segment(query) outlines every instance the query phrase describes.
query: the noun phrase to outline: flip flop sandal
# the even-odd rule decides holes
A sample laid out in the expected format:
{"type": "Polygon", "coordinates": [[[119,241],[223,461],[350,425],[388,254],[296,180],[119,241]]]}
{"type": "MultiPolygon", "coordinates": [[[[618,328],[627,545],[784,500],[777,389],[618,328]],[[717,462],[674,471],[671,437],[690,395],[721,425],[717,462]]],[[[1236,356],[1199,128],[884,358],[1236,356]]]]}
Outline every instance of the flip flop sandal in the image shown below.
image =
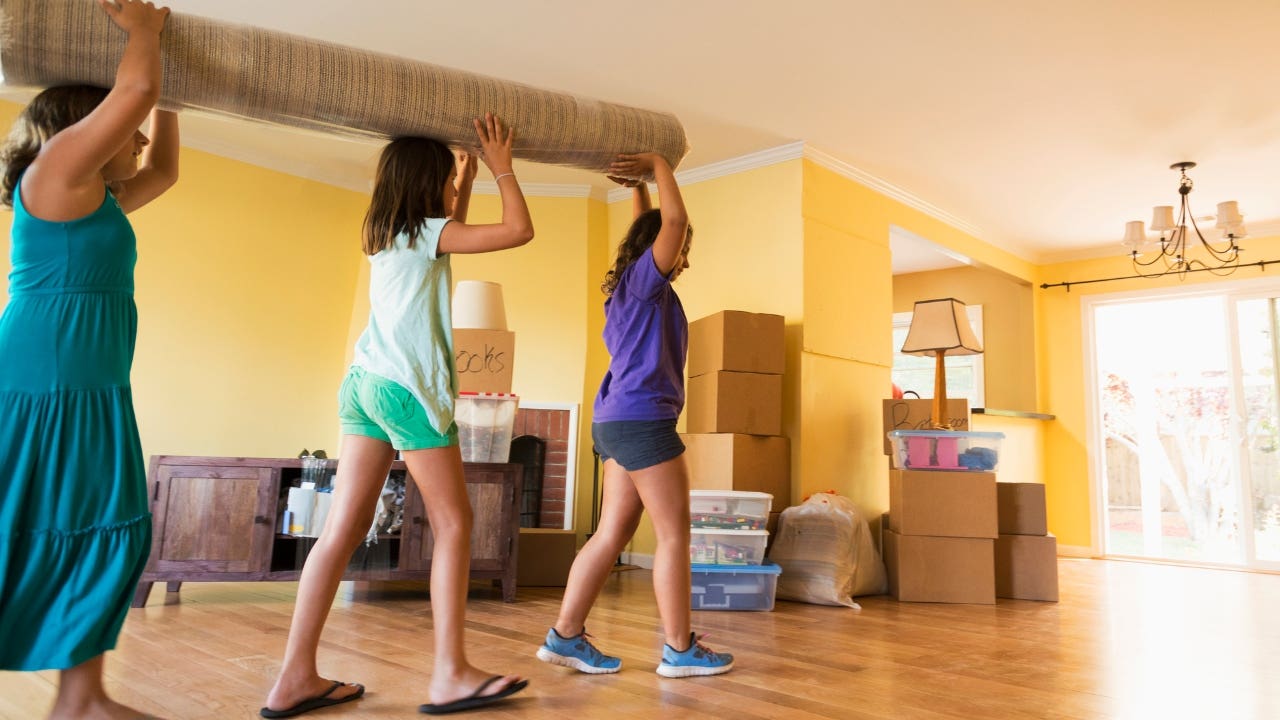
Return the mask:
{"type": "Polygon", "coordinates": [[[264,707],[259,710],[262,718],[284,718],[296,716],[317,709],[341,704],[355,700],[363,696],[365,687],[356,683],[357,691],[348,696],[337,698],[329,697],[333,692],[347,683],[339,681],[334,681],[331,687],[320,695],[306,699],[286,709],[276,710],[264,707]]]}
{"type": "Polygon", "coordinates": [[[524,689],[528,684],[528,680],[521,680],[505,687],[501,691],[488,695],[482,695],[484,690],[498,680],[502,679],[502,675],[495,675],[485,681],[469,696],[448,703],[438,704],[423,704],[418,708],[421,713],[436,715],[452,713],[487,706],[524,689]]]}

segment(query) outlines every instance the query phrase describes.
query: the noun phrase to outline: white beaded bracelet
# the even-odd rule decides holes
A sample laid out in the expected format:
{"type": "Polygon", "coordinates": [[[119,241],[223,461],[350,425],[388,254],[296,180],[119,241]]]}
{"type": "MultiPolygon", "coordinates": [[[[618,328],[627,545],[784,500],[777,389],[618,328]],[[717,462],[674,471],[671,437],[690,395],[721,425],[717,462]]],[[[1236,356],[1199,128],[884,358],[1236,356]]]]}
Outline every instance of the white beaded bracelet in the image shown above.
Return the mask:
{"type": "Polygon", "coordinates": [[[494,178],[495,184],[499,180],[505,177],[509,176],[514,177],[514,173],[504,173],[499,175],[494,178]]]}

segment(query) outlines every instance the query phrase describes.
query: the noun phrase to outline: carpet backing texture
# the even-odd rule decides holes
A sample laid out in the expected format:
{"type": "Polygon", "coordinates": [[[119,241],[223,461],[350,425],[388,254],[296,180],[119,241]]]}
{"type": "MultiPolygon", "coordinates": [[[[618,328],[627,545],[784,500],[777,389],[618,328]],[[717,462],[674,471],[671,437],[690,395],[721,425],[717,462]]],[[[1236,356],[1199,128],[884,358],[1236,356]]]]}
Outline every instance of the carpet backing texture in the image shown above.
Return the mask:
{"type": "MultiPolygon", "coordinates": [[[[472,119],[490,110],[517,129],[516,158],[603,172],[618,153],[652,151],[661,154],[675,168],[688,150],[683,128],[673,115],[597,101],[416,61],[263,29],[173,13],[161,38],[164,73],[162,104],[306,129],[369,139],[410,135],[431,137],[458,148],[476,145],[472,119]]],[[[0,0],[0,71],[7,86],[36,88],[79,83],[111,87],[127,37],[92,0],[0,0]]]]}

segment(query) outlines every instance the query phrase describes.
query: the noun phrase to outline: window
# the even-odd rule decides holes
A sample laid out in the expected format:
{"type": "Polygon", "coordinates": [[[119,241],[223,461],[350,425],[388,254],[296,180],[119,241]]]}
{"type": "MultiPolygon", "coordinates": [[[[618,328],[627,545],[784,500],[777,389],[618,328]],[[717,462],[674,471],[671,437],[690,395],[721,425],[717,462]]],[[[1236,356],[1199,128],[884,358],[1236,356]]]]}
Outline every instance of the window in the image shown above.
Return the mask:
{"type": "MultiPolygon", "coordinates": [[[[902,354],[900,350],[907,336],[913,312],[894,313],[893,322],[893,355],[892,381],[905,392],[913,391],[923,398],[932,398],[935,368],[935,358],[902,354]]],[[[983,354],[951,356],[945,357],[947,398],[966,398],[971,408],[984,407],[984,387],[983,354]]],[[[979,341],[984,342],[981,305],[967,305],[966,309],[973,330],[979,341]]]]}

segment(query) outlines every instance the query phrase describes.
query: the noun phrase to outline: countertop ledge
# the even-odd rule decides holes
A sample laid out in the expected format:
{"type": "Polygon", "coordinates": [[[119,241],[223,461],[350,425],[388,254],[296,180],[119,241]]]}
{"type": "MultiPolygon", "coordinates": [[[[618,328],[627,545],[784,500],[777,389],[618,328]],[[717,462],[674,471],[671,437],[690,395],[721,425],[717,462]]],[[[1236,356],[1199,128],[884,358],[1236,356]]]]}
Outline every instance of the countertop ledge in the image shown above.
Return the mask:
{"type": "Polygon", "coordinates": [[[1006,417],[1013,417],[1040,420],[1054,420],[1056,416],[1051,414],[1038,413],[1034,412],[988,408],[972,408],[970,413],[1006,417]]]}

